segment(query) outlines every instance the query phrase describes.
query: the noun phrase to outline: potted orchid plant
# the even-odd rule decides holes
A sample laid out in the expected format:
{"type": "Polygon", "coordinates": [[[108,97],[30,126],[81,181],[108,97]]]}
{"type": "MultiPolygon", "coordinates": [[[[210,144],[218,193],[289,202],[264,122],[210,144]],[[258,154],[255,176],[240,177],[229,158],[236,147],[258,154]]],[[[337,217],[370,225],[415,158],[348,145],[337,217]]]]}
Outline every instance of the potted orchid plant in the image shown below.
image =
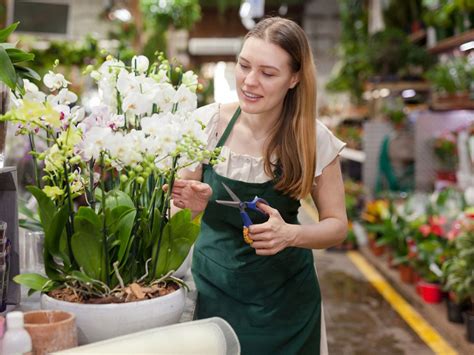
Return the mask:
{"type": "Polygon", "coordinates": [[[197,105],[196,91],[198,84],[196,74],[169,63],[162,55],[158,55],[156,62],[151,64],[145,56],[135,56],[129,66],[109,55],[97,71],[90,66],[85,70],[97,82],[99,103],[88,112],[77,103],[78,96],[68,89],[69,82],[61,74],[51,71],[44,76],[43,82],[50,92],[42,93],[34,83],[25,80],[25,95],[17,94],[17,106],[4,115],[0,120],[14,122],[18,127],[17,134],[28,135],[31,145],[31,153],[35,162],[36,184],[28,189],[37,200],[40,220],[44,233],[44,257],[45,275],[33,274],[22,274],[15,277],[15,281],[30,288],[30,292],[41,291],[43,306],[57,308],[57,300],[67,301],[68,307],[73,303],[118,303],[141,300],[147,302],[166,295],[181,294],[180,314],[171,319],[144,311],[139,322],[128,322],[140,328],[122,329],[125,325],[118,323],[118,333],[96,334],[106,328],[114,328],[115,317],[108,326],[104,315],[93,325],[82,326],[79,316],[80,342],[89,342],[158,325],[159,319],[176,322],[184,309],[184,282],[172,275],[186,257],[199,232],[199,221],[191,218],[191,212],[185,208],[172,216],[170,210],[172,186],[179,170],[206,161],[215,162],[220,151],[207,151],[204,126],[194,112],[197,105]],[[38,149],[38,140],[44,141],[45,150],[38,149]],[[90,334],[81,338],[81,332],[90,334]],[[170,187],[164,192],[165,183],[170,187]]]}

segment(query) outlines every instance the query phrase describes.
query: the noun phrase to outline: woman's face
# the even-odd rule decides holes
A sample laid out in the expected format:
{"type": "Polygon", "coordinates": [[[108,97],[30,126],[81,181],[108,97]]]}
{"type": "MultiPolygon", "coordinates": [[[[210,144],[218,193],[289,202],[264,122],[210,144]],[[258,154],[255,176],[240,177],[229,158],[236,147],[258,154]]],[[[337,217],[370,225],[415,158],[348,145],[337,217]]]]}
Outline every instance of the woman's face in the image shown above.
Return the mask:
{"type": "Polygon", "coordinates": [[[288,90],[296,85],[298,81],[298,75],[291,70],[291,59],[288,53],[280,47],[261,39],[250,37],[245,42],[239,56],[236,71],[236,87],[241,108],[245,112],[252,114],[258,114],[274,112],[282,109],[282,104],[288,90]]]}

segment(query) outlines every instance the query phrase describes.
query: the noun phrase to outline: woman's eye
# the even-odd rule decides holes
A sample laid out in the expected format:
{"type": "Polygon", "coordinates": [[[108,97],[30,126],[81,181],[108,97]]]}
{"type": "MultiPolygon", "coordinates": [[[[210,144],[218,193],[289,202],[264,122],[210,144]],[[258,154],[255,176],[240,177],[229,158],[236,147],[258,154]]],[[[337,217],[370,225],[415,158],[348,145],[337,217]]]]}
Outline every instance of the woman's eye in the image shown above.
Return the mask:
{"type": "Polygon", "coordinates": [[[268,73],[262,72],[263,75],[267,77],[272,77],[275,75],[268,73]]]}
{"type": "Polygon", "coordinates": [[[248,69],[249,67],[250,66],[240,63],[239,62],[240,67],[244,69],[248,69]]]}

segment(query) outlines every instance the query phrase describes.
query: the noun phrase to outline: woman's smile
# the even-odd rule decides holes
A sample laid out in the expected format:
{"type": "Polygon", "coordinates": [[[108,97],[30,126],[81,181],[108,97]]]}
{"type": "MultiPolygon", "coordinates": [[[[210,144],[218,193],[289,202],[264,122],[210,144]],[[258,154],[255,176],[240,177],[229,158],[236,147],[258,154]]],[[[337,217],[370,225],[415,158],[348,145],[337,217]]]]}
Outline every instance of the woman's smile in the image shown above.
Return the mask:
{"type": "Polygon", "coordinates": [[[260,95],[258,95],[249,91],[242,90],[242,92],[244,96],[245,99],[252,102],[255,102],[264,97],[260,95]]]}

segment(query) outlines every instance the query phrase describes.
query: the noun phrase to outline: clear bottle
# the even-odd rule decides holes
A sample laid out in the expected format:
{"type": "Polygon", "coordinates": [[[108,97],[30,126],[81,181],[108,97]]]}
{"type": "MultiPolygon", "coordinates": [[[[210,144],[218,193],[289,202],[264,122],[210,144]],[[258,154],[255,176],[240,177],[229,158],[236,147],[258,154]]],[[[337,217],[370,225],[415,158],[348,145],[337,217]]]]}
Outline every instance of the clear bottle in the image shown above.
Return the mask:
{"type": "Polygon", "coordinates": [[[18,311],[8,313],[6,316],[7,329],[4,335],[2,345],[2,349],[1,354],[5,355],[9,355],[30,354],[32,351],[32,343],[31,338],[29,334],[24,328],[24,322],[23,313],[18,311]]]}

